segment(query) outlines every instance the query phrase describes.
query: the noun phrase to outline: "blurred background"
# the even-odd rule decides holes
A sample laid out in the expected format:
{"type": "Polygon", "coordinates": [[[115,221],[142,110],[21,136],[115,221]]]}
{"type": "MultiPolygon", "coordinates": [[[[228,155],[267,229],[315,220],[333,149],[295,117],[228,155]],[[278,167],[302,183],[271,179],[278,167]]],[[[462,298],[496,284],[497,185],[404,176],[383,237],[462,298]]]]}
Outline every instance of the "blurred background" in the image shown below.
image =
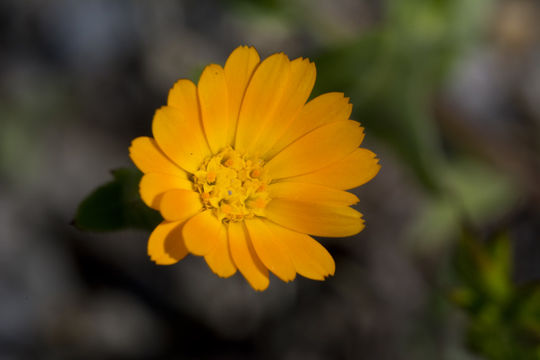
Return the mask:
{"type": "Polygon", "coordinates": [[[540,3],[534,0],[389,0],[133,1],[5,0],[0,3],[0,359],[464,359],[540,359],[540,131],[540,3]],[[223,64],[231,50],[242,44],[254,45],[263,57],[282,50],[291,58],[308,57],[317,64],[318,78],[314,94],[330,91],[343,91],[354,104],[353,117],[366,128],[365,146],[378,154],[383,168],[373,181],[356,190],[368,227],[355,238],[321,240],[336,259],[336,275],[323,283],[300,278],[286,285],[273,276],[268,291],[256,294],[238,274],[226,281],[213,275],[202,259],[192,256],[171,267],[156,267],[145,254],[148,232],[130,229],[104,233],[82,232],[71,225],[79,203],[99,185],[112,180],[111,169],[131,165],[127,148],[135,136],[149,135],[153,111],[165,103],[168,90],[179,77],[195,79],[207,63],[223,64]]]}

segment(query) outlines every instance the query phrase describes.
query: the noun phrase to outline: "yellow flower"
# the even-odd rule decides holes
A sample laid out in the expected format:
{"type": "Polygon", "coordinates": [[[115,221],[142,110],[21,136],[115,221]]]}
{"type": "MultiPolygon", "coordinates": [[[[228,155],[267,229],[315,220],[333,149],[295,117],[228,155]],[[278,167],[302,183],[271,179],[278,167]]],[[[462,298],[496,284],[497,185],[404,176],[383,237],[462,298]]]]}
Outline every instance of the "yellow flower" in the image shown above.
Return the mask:
{"type": "Polygon", "coordinates": [[[131,159],[144,174],[140,183],[140,197],[149,206],[160,211],[164,220],[150,235],[148,246],[149,257],[158,264],[166,265],[176,263],[190,253],[204,257],[209,267],[220,277],[231,277],[238,269],[255,290],[265,290],[269,284],[269,270],[283,281],[292,281],[297,273],[311,279],[322,280],[335,272],[335,261],[322,245],[309,236],[340,237],[357,234],[365,227],[360,213],[349,206],[358,202],[356,195],[344,191],[364,184],[375,176],[380,167],[374,153],[360,146],[364,136],[360,123],[348,119],[353,107],[342,93],[326,93],[306,103],[314,85],[316,75],[315,66],[307,59],[300,58],[290,61],[284,53],[275,54],[262,61],[254,48],[242,46],[234,50],[223,67],[213,64],[205,68],[197,85],[186,79],[179,80],[169,92],[167,105],[156,111],[152,126],[153,137],[140,137],[133,140],[130,150],[131,159]]]}

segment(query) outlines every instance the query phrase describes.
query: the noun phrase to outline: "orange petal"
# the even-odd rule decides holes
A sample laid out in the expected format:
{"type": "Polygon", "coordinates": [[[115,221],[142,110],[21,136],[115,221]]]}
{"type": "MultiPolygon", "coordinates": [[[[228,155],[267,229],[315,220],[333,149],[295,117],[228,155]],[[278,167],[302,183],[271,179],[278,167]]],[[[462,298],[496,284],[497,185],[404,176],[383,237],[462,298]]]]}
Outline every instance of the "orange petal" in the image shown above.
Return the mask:
{"type": "Polygon", "coordinates": [[[355,235],[361,231],[364,227],[362,216],[358,211],[346,206],[336,206],[302,202],[277,198],[270,201],[266,208],[266,215],[268,219],[276,223],[292,230],[317,236],[332,237],[342,237],[355,235]]]}
{"type": "Polygon", "coordinates": [[[131,159],[140,170],[144,173],[154,172],[155,173],[161,173],[174,175],[179,177],[183,177],[187,179],[187,173],[168,158],[161,150],[154,139],[149,137],[138,137],[132,141],[129,151],[131,159]]]}
{"type": "Polygon", "coordinates": [[[277,239],[283,243],[288,248],[289,254],[296,271],[301,275],[308,278],[316,280],[324,280],[325,276],[334,275],[335,269],[335,263],[332,257],[324,247],[308,235],[292,231],[268,221],[266,221],[267,226],[277,239]]]}
{"type": "Polygon", "coordinates": [[[315,82],[316,72],[315,65],[307,59],[298,58],[290,62],[290,75],[282,96],[272,120],[266,122],[264,127],[260,129],[262,136],[259,138],[255,147],[260,154],[264,158],[273,145],[282,137],[291,123],[301,110],[309,97],[313,88],[315,82]]]}
{"type": "Polygon", "coordinates": [[[243,224],[236,222],[231,222],[228,226],[228,230],[229,244],[232,258],[236,266],[252,287],[256,290],[261,291],[266,289],[269,284],[269,276],[268,269],[265,267],[257,256],[249,239],[243,224]]]}
{"type": "Polygon", "coordinates": [[[210,150],[206,141],[202,127],[199,111],[199,107],[195,85],[191,82],[187,80],[180,80],[170,92],[181,93],[182,97],[177,96],[172,98],[179,98],[183,101],[178,100],[172,101],[177,106],[167,106],[157,110],[153,121],[152,128],[153,134],[159,146],[169,158],[179,165],[185,170],[192,173],[196,171],[204,159],[210,155],[210,150]]]}
{"type": "Polygon", "coordinates": [[[363,131],[358,122],[349,120],[332,122],[316,129],[302,137],[287,147],[266,164],[266,168],[273,179],[277,179],[305,174],[319,169],[329,165],[343,158],[355,150],[361,144],[363,137],[363,131]]]}
{"type": "Polygon", "coordinates": [[[254,47],[240,46],[233,51],[227,60],[224,68],[228,91],[230,120],[230,124],[234,132],[229,134],[230,138],[226,141],[233,145],[240,108],[246,89],[248,83],[256,67],[260,63],[260,58],[254,47]]]}
{"type": "Polygon", "coordinates": [[[214,216],[212,210],[206,210],[194,216],[188,220],[183,230],[183,234],[186,246],[191,253],[196,255],[203,256],[209,253],[216,245],[220,235],[220,233],[225,231],[223,224],[214,216]]]}
{"type": "Polygon", "coordinates": [[[322,185],[344,190],[351,189],[362,185],[368,182],[377,174],[381,167],[375,154],[369,150],[363,148],[359,148],[344,158],[325,167],[307,174],[287,179],[291,181],[306,182],[322,185]]]}
{"type": "Polygon", "coordinates": [[[262,220],[255,218],[254,219],[246,220],[245,223],[250,238],[258,257],[266,267],[282,280],[286,282],[293,280],[295,277],[296,271],[288,255],[288,249],[282,242],[275,238],[275,235],[271,232],[262,220]]]}
{"type": "Polygon", "coordinates": [[[342,120],[348,120],[352,111],[352,104],[349,103],[349,98],[344,97],[342,93],[326,93],[319,96],[310,101],[303,107],[298,115],[293,120],[277,142],[268,153],[268,157],[271,158],[285,147],[302,136],[315,129],[325,124],[342,120]]]}
{"type": "Polygon", "coordinates": [[[233,262],[230,252],[229,247],[229,242],[227,236],[227,231],[221,231],[218,238],[215,246],[209,253],[205,255],[205,259],[208,265],[213,272],[219,276],[225,278],[232,276],[236,273],[236,267],[233,262]]]}
{"type": "Polygon", "coordinates": [[[148,243],[148,253],[151,259],[158,264],[163,265],[168,265],[173,264],[184,258],[188,253],[182,237],[182,232],[181,230],[184,222],[180,221],[169,222],[165,221],[156,227],[150,236],[148,243]]]}
{"type": "Polygon", "coordinates": [[[279,183],[271,184],[268,188],[271,198],[282,198],[296,201],[318,203],[330,205],[337,205],[348,206],[357,203],[359,200],[356,195],[348,192],[310,183],[284,181],[279,183]]]}
{"type": "Polygon", "coordinates": [[[256,150],[256,144],[259,138],[266,135],[262,132],[268,121],[275,121],[274,116],[276,112],[286,88],[290,71],[290,62],[285,54],[279,53],[269,57],[259,64],[254,73],[248,85],[241,107],[239,115],[235,145],[236,150],[243,152],[251,153],[256,150]]]}
{"type": "Polygon", "coordinates": [[[195,84],[191,80],[185,79],[179,79],[169,91],[167,105],[178,109],[187,113],[191,115],[196,114],[195,117],[199,117],[199,112],[197,94],[197,89],[195,84]]]}
{"type": "Polygon", "coordinates": [[[202,209],[202,205],[199,194],[190,190],[176,189],[167,192],[163,194],[159,205],[161,214],[166,220],[173,221],[186,219],[198,213],[202,209]]]}
{"type": "Polygon", "coordinates": [[[140,182],[139,189],[142,200],[149,206],[155,209],[159,209],[159,204],[161,197],[161,195],[167,191],[174,189],[182,189],[191,190],[193,186],[192,182],[183,177],[180,177],[172,175],[159,173],[148,173],[143,176],[140,182]]]}
{"type": "Polygon", "coordinates": [[[224,71],[222,67],[215,64],[210,64],[204,69],[198,83],[198,93],[204,130],[211,150],[216,153],[225,147],[233,144],[227,141],[231,139],[235,130],[231,121],[229,110],[228,90],[224,71]]]}

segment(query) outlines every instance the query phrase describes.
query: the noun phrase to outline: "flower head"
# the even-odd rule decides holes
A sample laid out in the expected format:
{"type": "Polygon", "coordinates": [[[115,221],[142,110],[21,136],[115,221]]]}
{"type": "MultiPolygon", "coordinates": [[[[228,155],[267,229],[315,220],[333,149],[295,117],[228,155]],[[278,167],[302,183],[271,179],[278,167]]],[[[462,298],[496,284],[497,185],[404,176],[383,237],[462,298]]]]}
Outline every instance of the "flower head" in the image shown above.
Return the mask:
{"type": "Polygon", "coordinates": [[[359,123],[349,119],[353,107],[342,93],[326,93],[307,102],[315,81],[315,65],[306,59],[300,58],[290,61],[284,53],[274,54],[262,61],[254,48],[242,46],[232,52],[224,67],[212,64],[205,68],[197,85],[188,80],[179,80],[169,92],[167,105],[156,111],[152,126],[153,137],[140,137],[133,140],[130,150],[131,159],[144,174],[140,183],[140,196],[147,205],[160,211],[165,220],[150,234],[148,252],[152,260],[163,265],[176,263],[190,253],[204,257],[208,265],[218,276],[229,277],[239,270],[255,290],[265,290],[269,283],[269,271],[284,281],[292,281],[297,273],[311,279],[321,280],[334,273],[335,265],[332,256],[311,236],[340,237],[355,235],[364,228],[361,213],[349,207],[359,201],[355,195],[344,191],[364,184],[375,176],[380,167],[374,153],[360,146],[364,135],[359,123]]]}

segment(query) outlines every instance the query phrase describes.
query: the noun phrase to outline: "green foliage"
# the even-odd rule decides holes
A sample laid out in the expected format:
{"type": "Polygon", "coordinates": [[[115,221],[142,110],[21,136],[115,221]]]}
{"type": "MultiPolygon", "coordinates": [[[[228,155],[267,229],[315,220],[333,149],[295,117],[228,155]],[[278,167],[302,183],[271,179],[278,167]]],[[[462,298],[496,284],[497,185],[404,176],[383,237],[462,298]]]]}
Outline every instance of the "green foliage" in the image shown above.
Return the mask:
{"type": "Polygon", "coordinates": [[[463,217],[467,218],[472,225],[480,227],[491,219],[499,218],[504,215],[506,211],[514,205],[519,197],[519,189],[508,177],[484,163],[472,159],[468,157],[455,158],[437,171],[434,176],[444,193],[429,198],[411,226],[410,241],[417,251],[424,253],[439,249],[459,234],[463,217]]]}
{"type": "Polygon", "coordinates": [[[371,33],[348,43],[339,45],[324,51],[315,59],[318,67],[318,92],[342,90],[353,99],[355,119],[359,120],[373,134],[386,141],[415,172],[419,179],[428,189],[438,190],[439,184],[433,175],[444,162],[438,134],[433,120],[430,106],[434,94],[448,73],[457,55],[471,40],[489,1],[449,0],[422,0],[400,1],[386,1],[388,9],[386,21],[371,33]]]}
{"type": "Polygon", "coordinates": [[[142,175],[138,170],[125,168],[112,170],[114,180],[101,186],[91,193],[87,198],[83,200],[78,209],[74,222],[75,226],[83,230],[100,231],[107,231],[120,230],[126,228],[135,228],[151,230],[157,226],[162,220],[160,213],[146,206],[140,198],[138,190],[138,185],[142,175]]]}
{"type": "Polygon", "coordinates": [[[231,5],[236,6],[253,6],[262,8],[264,10],[272,10],[279,9],[284,4],[281,4],[280,0],[230,0],[227,2],[231,5]]]}
{"type": "Polygon", "coordinates": [[[512,278],[512,254],[510,240],[506,234],[500,234],[487,243],[481,243],[469,233],[465,232],[462,236],[454,260],[456,272],[461,285],[450,294],[453,302],[466,312],[468,317],[467,340],[469,347],[475,352],[491,360],[527,360],[540,359],[540,287],[536,285],[520,286],[513,283],[512,278]]]}

